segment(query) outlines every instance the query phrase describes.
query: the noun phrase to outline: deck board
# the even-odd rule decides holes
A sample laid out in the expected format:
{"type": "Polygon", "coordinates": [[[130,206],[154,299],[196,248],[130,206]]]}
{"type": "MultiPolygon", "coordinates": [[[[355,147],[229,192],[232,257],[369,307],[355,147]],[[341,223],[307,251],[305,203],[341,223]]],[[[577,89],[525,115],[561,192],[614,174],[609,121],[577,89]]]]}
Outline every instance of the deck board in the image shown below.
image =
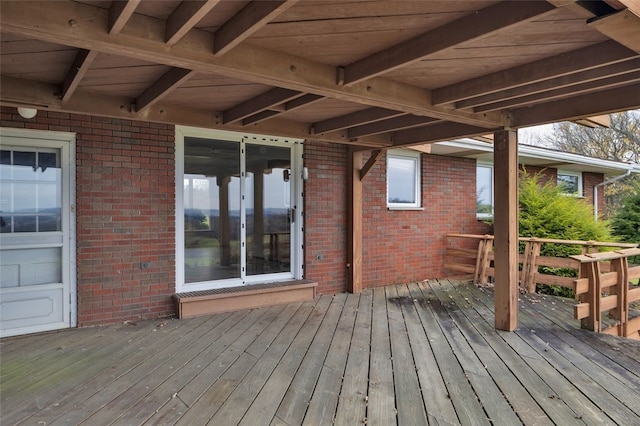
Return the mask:
{"type": "Polygon", "coordinates": [[[416,292],[412,292],[412,298],[416,300],[420,307],[418,312],[431,344],[432,349],[439,367],[439,371],[445,381],[447,387],[448,395],[451,399],[460,423],[473,425],[480,424],[489,424],[486,414],[478,401],[478,397],[471,386],[466,375],[461,366],[444,333],[436,320],[436,311],[444,309],[439,303],[436,295],[422,286],[416,292]]]}
{"type": "Polygon", "coordinates": [[[372,292],[368,291],[361,294],[359,298],[359,303],[346,366],[335,419],[335,424],[364,424],[366,417],[370,354],[372,292]]]}
{"type": "MultiPolygon", "coordinates": [[[[486,397],[481,401],[490,418],[497,424],[516,424],[520,421],[532,423],[544,424],[548,418],[544,412],[535,403],[532,397],[513,375],[486,341],[479,336],[468,322],[461,309],[446,309],[451,321],[438,320],[442,326],[448,330],[450,340],[458,347],[457,351],[458,356],[469,375],[470,380],[474,388],[485,390],[480,394],[486,397]]],[[[428,286],[438,297],[443,304],[449,303],[454,304],[458,307],[464,307],[466,302],[461,293],[440,285],[428,286]]]]}
{"type": "Polygon", "coordinates": [[[246,425],[355,424],[640,424],[640,342],[579,330],[579,321],[572,319],[571,300],[539,295],[521,295],[519,329],[510,333],[493,329],[493,290],[447,280],[429,281],[368,290],[359,295],[323,295],[311,301],[182,320],[159,320],[6,339],[0,341],[0,424],[92,424],[135,425],[177,424],[192,425],[242,424],[246,425]]]}
{"type": "Polygon", "coordinates": [[[405,323],[402,312],[402,306],[404,299],[399,299],[396,287],[391,286],[386,288],[387,300],[392,301],[388,305],[389,331],[391,343],[392,363],[395,389],[402,390],[404,398],[396,398],[397,419],[400,424],[413,425],[427,425],[427,418],[412,352],[405,323]]]}
{"type": "MultiPolygon", "coordinates": [[[[413,304],[404,303],[402,308],[409,338],[413,352],[419,356],[414,356],[414,360],[429,424],[455,424],[457,420],[455,409],[446,387],[444,380],[440,374],[437,362],[434,356],[428,339],[417,312],[413,304]]],[[[398,298],[409,298],[413,301],[408,287],[398,286],[398,298]]]]}

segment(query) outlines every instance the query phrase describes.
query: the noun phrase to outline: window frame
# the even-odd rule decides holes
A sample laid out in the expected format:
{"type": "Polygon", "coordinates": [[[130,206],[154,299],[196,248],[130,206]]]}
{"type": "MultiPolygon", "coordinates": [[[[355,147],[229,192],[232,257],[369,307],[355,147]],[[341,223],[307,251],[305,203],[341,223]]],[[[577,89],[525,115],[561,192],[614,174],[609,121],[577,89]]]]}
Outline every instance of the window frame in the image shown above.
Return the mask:
{"type": "Polygon", "coordinates": [[[490,163],[480,162],[476,162],[476,218],[484,220],[489,219],[493,219],[495,211],[495,200],[494,177],[494,164],[490,163]],[[478,192],[478,168],[482,167],[490,169],[490,178],[491,198],[490,196],[491,213],[479,213],[477,210],[478,192]]]}
{"type": "Polygon", "coordinates": [[[576,193],[568,192],[562,192],[563,195],[577,197],[583,197],[583,177],[582,172],[557,169],[556,176],[556,185],[560,186],[560,182],[559,178],[561,175],[577,177],[578,181],[578,187],[576,193]]]}
{"type": "Polygon", "coordinates": [[[422,192],[421,183],[421,161],[422,159],[421,152],[411,150],[397,149],[396,150],[387,150],[386,183],[386,202],[388,210],[422,210],[421,196],[422,192]],[[415,166],[414,173],[414,198],[415,202],[405,203],[389,202],[390,188],[389,182],[390,178],[389,160],[394,158],[413,161],[415,166]]]}

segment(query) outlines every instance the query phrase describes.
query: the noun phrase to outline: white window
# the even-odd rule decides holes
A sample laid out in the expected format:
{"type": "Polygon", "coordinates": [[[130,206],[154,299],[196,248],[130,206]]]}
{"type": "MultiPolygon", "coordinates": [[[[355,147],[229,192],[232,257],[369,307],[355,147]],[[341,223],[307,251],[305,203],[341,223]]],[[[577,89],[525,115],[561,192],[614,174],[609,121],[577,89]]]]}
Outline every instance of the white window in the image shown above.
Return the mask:
{"type": "Polygon", "coordinates": [[[421,192],[420,152],[405,150],[391,150],[387,152],[387,204],[388,208],[399,209],[421,208],[421,192]]]}
{"type": "Polygon", "coordinates": [[[580,172],[564,171],[558,170],[557,175],[557,184],[561,187],[564,194],[575,196],[582,196],[582,175],[580,172]]]}
{"type": "Polygon", "coordinates": [[[488,164],[477,164],[476,185],[476,209],[478,218],[492,218],[494,213],[493,178],[493,166],[488,164]]]}

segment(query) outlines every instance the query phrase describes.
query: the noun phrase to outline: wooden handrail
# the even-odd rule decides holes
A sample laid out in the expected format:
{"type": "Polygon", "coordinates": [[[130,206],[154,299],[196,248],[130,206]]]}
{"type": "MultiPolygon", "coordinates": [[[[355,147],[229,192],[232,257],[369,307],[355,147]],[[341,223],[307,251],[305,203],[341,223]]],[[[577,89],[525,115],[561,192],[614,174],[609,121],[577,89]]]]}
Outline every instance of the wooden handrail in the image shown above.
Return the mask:
{"type": "MultiPolygon", "coordinates": [[[[581,320],[582,328],[623,336],[640,339],[640,317],[629,320],[629,304],[640,300],[640,286],[631,287],[628,282],[640,278],[640,266],[628,267],[628,257],[640,255],[638,244],[628,243],[550,239],[530,237],[522,237],[518,240],[524,243],[524,251],[519,256],[520,270],[519,283],[522,290],[533,293],[537,284],[555,285],[572,289],[578,302],[574,307],[574,317],[581,320]],[[540,255],[542,244],[554,244],[582,246],[582,254],[561,258],[540,255]],[[540,267],[575,269],[579,278],[557,276],[540,272],[540,267]],[[608,311],[617,322],[614,327],[603,328],[602,313],[608,311]],[[601,247],[616,248],[612,251],[598,252],[601,247]]],[[[446,236],[450,239],[466,239],[471,242],[463,248],[447,246],[447,261],[444,268],[466,274],[465,278],[473,279],[475,283],[486,284],[495,276],[492,264],[494,258],[493,247],[494,235],[463,234],[453,233],[446,236]]]]}
{"type": "Polygon", "coordinates": [[[630,281],[640,277],[640,266],[630,267],[628,263],[628,257],[640,255],[640,247],[617,250],[610,252],[576,255],[571,257],[580,262],[578,279],[574,280],[574,292],[579,303],[574,306],[574,317],[581,320],[581,325],[583,329],[636,339],[640,340],[640,317],[629,319],[630,304],[640,300],[640,286],[632,288],[630,281]],[[603,320],[605,312],[616,321],[615,325],[605,328],[603,320]],[[609,272],[603,272],[605,263],[609,264],[609,272]]]}
{"type": "MultiPolygon", "coordinates": [[[[578,259],[542,256],[540,252],[543,244],[556,244],[576,246],[582,246],[582,254],[586,255],[603,247],[620,249],[629,248],[636,248],[639,244],[629,243],[554,239],[531,237],[520,237],[519,241],[524,243],[524,252],[519,255],[519,262],[522,266],[520,272],[519,280],[521,289],[530,293],[535,292],[536,284],[554,285],[573,289],[573,277],[563,277],[539,272],[539,266],[545,266],[551,268],[565,268],[578,270],[579,264],[578,259]]],[[[458,262],[447,261],[445,268],[469,275],[477,284],[486,284],[495,274],[492,266],[493,258],[493,235],[450,233],[446,237],[473,240],[477,240],[477,246],[472,252],[469,248],[467,256],[458,249],[448,248],[448,257],[460,258],[458,262]],[[473,269],[473,276],[469,271],[473,269]]]]}

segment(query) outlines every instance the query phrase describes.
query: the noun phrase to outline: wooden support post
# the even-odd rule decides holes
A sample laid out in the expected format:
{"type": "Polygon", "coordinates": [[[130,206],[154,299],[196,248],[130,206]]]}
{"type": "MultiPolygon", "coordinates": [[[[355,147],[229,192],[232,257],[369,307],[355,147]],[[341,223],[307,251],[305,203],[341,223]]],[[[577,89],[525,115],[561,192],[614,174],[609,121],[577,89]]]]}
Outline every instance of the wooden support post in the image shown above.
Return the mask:
{"type": "Polygon", "coordinates": [[[628,313],[628,294],[629,288],[628,265],[628,258],[626,257],[611,260],[611,271],[617,273],[617,284],[610,289],[610,293],[615,293],[617,300],[617,306],[612,312],[613,318],[620,322],[617,326],[618,330],[618,336],[626,337],[627,331],[627,326],[629,318],[628,313]]]}
{"type": "Polygon", "coordinates": [[[347,257],[348,276],[347,291],[356,294],[362,292],[362,181],[360,178],[360,171],[362,167],[362,152],[349,148],[349,157],[348,176],[349,182],[348,205],[348,252],[347,257]]]}
{"type": "Polygon", "coordinates": [[[518,298],[519,294],[518,283],[518,193],[517,189],[518,181],[517,130],[508,129],[494,133],[494,148],[495,232],[494,264],[495,272],[495,327],[501,330],[512,331],[518,327],[518,298]]]}
{"type": "Polygon", "coordinates": [[[599,302],[600,298],[599,289],[600,273],[598,265],[598,262],[590,262],[580,264],[579,278],[587,278],[589,283],[589,291],[580,295],[579,300],[582,303],[589,303],[589,315],[581,320],[581,328],[587,330],[600,332],[599,320],[600,315],[599,310],[600,309],[599,302]]]}
{"type": "Polygon", "coordinates": [[[526,241],[524,251],[522,255],[522,266],[519,275],[519,281],[520,289],[524,289],[528,288],[528,281],[527,279],[529,275],[530,267],[530,258],[532,250],[532,241],[526,241]]]}
{"type": "Polygon", "coordinates": [[[480,239],[478,243],[476,262],[475,270],[474,275],[474,283],[479,284],[486,284],[481,278],[484,271],[486,267],[485,262],[485,255],[484,255],[486,244],[486,239],[480,239]]]}
{"type": "Polygon", "coordinates": [[[528,293],[535,293],[536,287],[536,275],[538,271],[538,267],[537,262],[540,255],[542,243],[538,241],[531,241],[531,252],[529,253],[529,257],[528,272],[525,281],[524,287],[528,293]]]}

